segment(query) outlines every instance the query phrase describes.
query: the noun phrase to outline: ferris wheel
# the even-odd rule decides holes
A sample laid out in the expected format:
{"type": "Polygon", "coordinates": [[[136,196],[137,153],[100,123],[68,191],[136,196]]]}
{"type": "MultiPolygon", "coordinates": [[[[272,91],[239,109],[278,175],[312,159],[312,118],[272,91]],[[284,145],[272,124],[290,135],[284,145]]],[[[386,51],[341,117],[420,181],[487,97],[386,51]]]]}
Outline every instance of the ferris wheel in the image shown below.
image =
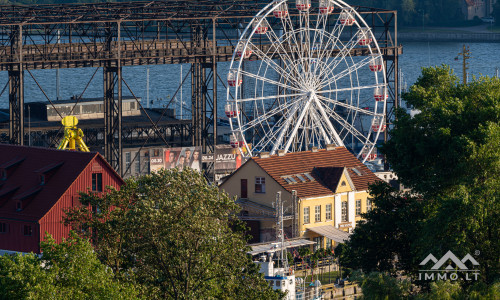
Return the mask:
{"type": "Polygon", "coordinates": [[[242,148],[248,156],[264,151],[275,154],[279,151],[290,152],[309,150],[313,147],[324,148],[329,144],[348,147],[363,162],[373,160],[377,157],[375,146],[379,136],[386,128],[385,121],[386,101],[388,97],[385,66],[379,46],[370,28],[357,11],[344,2],[335,0],[305,0],[287,1],[283,0],[270,3],[255,16],[241,35],[233,55],[228,76],[227,100],[225,111],[231,126],[231,145],[236,148],[242,148]]]}

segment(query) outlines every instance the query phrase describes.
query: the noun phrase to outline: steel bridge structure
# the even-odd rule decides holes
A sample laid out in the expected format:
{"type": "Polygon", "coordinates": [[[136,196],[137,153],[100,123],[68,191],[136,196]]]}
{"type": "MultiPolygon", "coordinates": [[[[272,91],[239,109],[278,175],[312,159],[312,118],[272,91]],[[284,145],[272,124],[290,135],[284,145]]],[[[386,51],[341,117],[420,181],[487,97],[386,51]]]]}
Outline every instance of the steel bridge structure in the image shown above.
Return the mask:
{"type": "MultiPolygon", "coordinates": [[[[123,137],[131,132],[123,122],[122,109],[122,91],[126,90],[136,98],[138,104],[147,116],[146,111],[122,75],[124,66],[190,63],[191,69],[181,83],[191,85],[191,120],[187,132],[192,146],[201,146],[205,153],[213,152],[217,139],[217,103],[225,100],[217,91],[218,84],[226,85],[226,80],[221,79],[217,71],[217,63],[231,61],[241,31],[269,1],[231,0],[226,1],[204,0],[195,1],[181,0],[80,4],[40,5],[23,6],[19,5],[0,6],[0,71],[8,72],[8,92],[10,117],[8,135],[10,143],[25,145],[27,139],[25,127],[24,83],[26,75],[32,77],[48,101],[52,102],[30,70],[72,68],[100,68],[103,74],[104,124],[104,153],[106,158],[119,173],[123,174],[121,161],[123,137]]],[[[354,7],[371,26],[385,59],[390,93],[386,119],[389,126],[394,117],[394,110],[398,105],[398,57],[402,52],[402,47],[397,42],[397,11],[360,7],[354,7]]],[[[146,144],[151,134],[168,146],[173,130],[166,130],[161,123],[161,119],[153,120],[148,116],[150,124],[141,126],[142,133],[148,136],[143,143],[146,144]]],[[[351,55],[369,55],[368,50],[353,49],[351,55]]],[[[264,50],[271,45],[259,44],[264,50]]],[[[336,9],[333,14],[339,14],[340,10],[336,9]]],[[[77,100],[83,98],[84,90],[77,100]]],[[[248,60],[256,60],[255,55],[248,60]]]]}

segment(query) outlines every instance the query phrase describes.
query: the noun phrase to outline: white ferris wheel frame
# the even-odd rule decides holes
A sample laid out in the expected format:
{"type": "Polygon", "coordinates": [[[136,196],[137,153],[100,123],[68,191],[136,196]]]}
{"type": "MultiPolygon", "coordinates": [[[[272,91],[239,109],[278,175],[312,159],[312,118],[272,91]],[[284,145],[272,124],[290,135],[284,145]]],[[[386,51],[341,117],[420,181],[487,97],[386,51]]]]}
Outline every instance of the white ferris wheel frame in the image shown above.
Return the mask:
{"type": "MultiPolygon", "coordinates": [[[[279,105],[263,115],[244,124],[242,119],[243,111],[234,118],[229,118],[232,135],[235,139],[242,139],[243,143],[240,147],[247,149],[241,153],[245,156],[251,156],[252,150],[244,136],[244,125],[247,129],[253,127],[281,109],[292,109],[288,115],[293,116],[302,108],[292,132],[293,137],[296,133],[310,105],[315,105],[318,112],[315,112],[318,125],[327,145],[332,143],[338,146],[344,146],[344,143],[330,121],[330,118],[334,119],[351,134],[352,138],[356,137],[364,145],[356,155],[364,164],[375,147],[385,123],[387,100],[381,101],[382,112],[377,112],[378,101],[375,101],[374,111],[367,110],[323,96],[322,94],[356,90],[380,88],[384,89],[384,97],[388,96],[388,85],[386,79],[386,66],[382,60],[381,78],[380,82],[378,72],[374,72],[375,84],[361,87],[339,87],[332,89],[308,92],[283,83],[281,78],[285,78],[284,82],[302,80],[306,80],[305,74],[297,74],[300,78],[286,72],[281,72],[279,82],[263,77],[257,78],[273,85],[291,90],[295,90],[301,94],[293,94],[298,97],[292,102],[287,102],[285,107],[279,105]],[[334,110],[320,104],[320,100],[356,111],[354,118],[359,113],[372,116],[372,123],[376,118],[378,121],[377,130],[369,129],[367,135],[360,132],[351,124],[334,110]],[[300,108],[299,102],[307,98],[307,103],[300,108]],[[329,109],[329,116],[324,108],[329,109]],[[373,133],[373,143],[370,139],[373,133]],[[364,151],[365,157],[360,157],[364,151]]],[[[340,35],[346,26],[337,20],[331,32],[324,32],[320,33],[322,41],[324,36],[333,35],[328,41],[324,51],[320,51],[321,56],[317,57],[318,62],[323,63],[322,59],[326,57],[328,70],[324,70],[328,75],[332,75],[334,79],[328,79],[327,83],[335,83],[339,79],[355,72],[359,84],[359,76],[356,71],[368,65],[371,60],[370,56],[354,64],[355,69],[348,69],[338,73],[333,73],[333,69],[348,57],[353,61],[350,52],[358,43],[357,37],[362,28],[366,29],[372,41],[368,48],[371,54],[383,59],[378,42],[367,23],[357,11],[342,0],[328,0],[331,4],[337,7],[341,7],[342,11],[350,13],[354,19],[354,24],[358,29],[347,43],[342,43],[340,35]],[[329,42],[334,50],[339,45],[339,54],[330,56],[332,51],[328,51],[329,42]],[[343,51],[347,45],[351,46],[347,51],[343,51]],[[337,59],[340,53],[342,59],[337,59]],[[337,29],[339,36],[335,36],[337,29]],[[332,57],[332,61],[327,60],[332,57]]],[[[276,71],[276,66],[283,71],[285,70],[277,64],[272,57],[268,57],[269,49],[266,54],[256,46],[249,48],[252,38],[256,35],[255,31],[268,16],[273,15],[273,11],[283,4],[288,4],[289,0],[283,0],[272,2],[259,11],[243,31],[236,46],[243,45],[243,57],[238,57],[237,50],[234,51],[230,65],[230,70],[236,70],[239,78],[255,77],[255,75],[242,69],[242,65],[246,51],[251,49],[260,59],[259,73],[264,61],[268,63],[264,73],[265,75],[270,67],[276,71]]],[[[309,10],[304,15],[304,21],[301,12],[299,14],[300,28],[294,28],[289,12],[284,18],[290,27],[290,33],[301,31],[307,32],[309,41],[311,31],[314,31],[314,41],[312,45],[316,45],[316,35],[319,30],[318,23],[323,22],[324,27],[331,14],[311,13],[316,16],[316,28],[302,27],[302,21],[310,23],[310,15],[309,10]]],[[[227,102],[237,104],[244,101],[262,101],[268,99],[277,99],[291,96],[279,94],[268,96],[238,99],[240,86],[234,87],[234,97],[231,92],[232,87],[228,85],[227,90],[227,102]]],[[[278,151],[288,127],[293,120],[284,116],[278,121],[282,121],[284,128],[275,132],[273,138],[278,134],[277,140],[269,154],[274,154],[278,151]]],[[[269,32],[274,34],[275,41],[281,42],[271,47],[281,48],[283,55],[279,54],[281,60],[283,56],[288,56],[287,62],[294,62],[283,45],[286,40],[296,36],[292,34],[287,38],[285,32],[279,38],[269,24],[269,32]]],[[[293,139],[289,138],[285,145],[285,153],[290,147],[293,139]]],[[[309,42],[307,51],[312,52],[309,42]]],[[[311,55],[300,59],[311,59],[311,55]]],[[[294,70],[298,70],[297,66],[293,66],[294,70]]],[[[262,86],[262,95],[264,92],[264,86],[262,86]]],[[[281,31],[285,31],[284,25],[281,31]]],[[[329,84],[323,84],[322,88],[329,84]]]]}

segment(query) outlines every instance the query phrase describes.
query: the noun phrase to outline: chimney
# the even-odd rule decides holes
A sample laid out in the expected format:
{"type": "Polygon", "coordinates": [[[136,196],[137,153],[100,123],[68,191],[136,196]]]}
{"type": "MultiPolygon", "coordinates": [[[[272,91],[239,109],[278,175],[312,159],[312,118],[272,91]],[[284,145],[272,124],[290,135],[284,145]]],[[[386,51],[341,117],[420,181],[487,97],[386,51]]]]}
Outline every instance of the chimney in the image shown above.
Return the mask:
{"type": "Polygon", "coordinates": [[[277,154],[281,157],[286,155],[286,154],[285,150],[278,150],[277,154]]]}
{"type": "Polygon", "coordinates": [[[336,145],[332,144],[327,144],[326,146],[326,150],[331,151],[329,150],[334,150],[336,149],[336,145]]]}
{"type": "Polygon", "coordinates": [[[269,152],[260,152],[259,155],[259,157],[263,159],[264,158],[268,158],[270,157],[269,152]]]}
{"type": "Polygon", "coordinates": [[[311,150],[311,152],[318,152],[318,147],[312,147],[311,150]]]}

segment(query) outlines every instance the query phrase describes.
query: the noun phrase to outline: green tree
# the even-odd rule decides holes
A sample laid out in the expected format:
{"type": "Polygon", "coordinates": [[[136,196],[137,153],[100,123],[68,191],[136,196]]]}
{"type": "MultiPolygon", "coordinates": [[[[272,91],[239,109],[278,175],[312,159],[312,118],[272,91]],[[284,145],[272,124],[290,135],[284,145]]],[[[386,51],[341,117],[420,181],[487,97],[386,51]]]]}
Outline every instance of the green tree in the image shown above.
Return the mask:
{"type": "MultiPolygon", "coordinates": [[[[480,282],[490,287],[499,281],[500,230],[498,222],[500,213],[500,80],[496,78],[475,78],[467,85],[461,84],[448,66],[423,68],[422,75],[404,96],[405,102],[421,112],[412,117],[402,110],[398,111],[394,129],[390,133],[390,140],[382,147],[382,151],[401,182],[412,189],[412,195],[401,195],[380,184],[370,187],[376,208],[366,215],[366,221],[358,226],[348,243],[347,260],[352,266],[366,270],[390,271],[394,274],[403,272],[410,276],[414,275],[419,262],[430,253],[439,258],[449,251],[461,258],[470,253],[479,262],[480,282]]],[[[460,284],[463,294],[472,292],[473,281],[462,280],[460,284]]],[[[415,284],[429,288],[428,283],[416,280],[415,284]]],[[[490,292],[478,292],[482,295],[490,292]]]]}
{"type": "Polygon", "coordinates": [[[116,281],[110,269],[103,265],[97,258],[90,243],[74,234],[68,239],[59,244],[48,234],[41,244],[43,255],[39,257],[33,254],[21,255],[5,255],[0,257],[0,299],[139,299],[138,290],[132,285],[116,281]]]}
{"type": "Polygon", "coordinates": [[[197,172],[190,169],[181,170],[161,170],[160,172],[128,181],[119,191],[109,190],[107,195],[101,198],[89,193],[81,199],[83,206],[68,211],[66,223],[76,228],[86,228],[82,234],[92,235],[98,252],[105,262],[110,264],[122,274],[133,273],[140,283],[149,287],[153,297],[182,299],[237,298],[246,297],[252,299],[279,299],[281,295],[273,291],[269,286],[245,252],[247,248],[242,224],[234,216],[239,207],[224,193],[219,191],[217,187],[208,185],[204,178],[197,172]]]}
{"type": "Polygon", "coordinates": [[[358,223],[351,238],[346,243],[340,254],[344,265],[354,269],[361,269],[368,272],[370,271],[389,272],[395,275],[398,270],[413,270],[419,265],[415,256],[415,246],[414,241],[422,227],[421,221],[423,220],[422,205],[420,201],[408,193],[404,194],[396,191],[384,182],[380,182],[370,187],[370,192],[375,208],[362,216],[366,219],[358,223]]]}
{"type": "Polygon", "coordinates": [[[367,300],[395,300],[406,299],[410,296],[411,281],[404,279],[397,279],[383,272],[372,272],[367,275],[361,272],[355,272],[351,275],[353,280],[358,281],[363,293],[362,299],[367,300]]]}

